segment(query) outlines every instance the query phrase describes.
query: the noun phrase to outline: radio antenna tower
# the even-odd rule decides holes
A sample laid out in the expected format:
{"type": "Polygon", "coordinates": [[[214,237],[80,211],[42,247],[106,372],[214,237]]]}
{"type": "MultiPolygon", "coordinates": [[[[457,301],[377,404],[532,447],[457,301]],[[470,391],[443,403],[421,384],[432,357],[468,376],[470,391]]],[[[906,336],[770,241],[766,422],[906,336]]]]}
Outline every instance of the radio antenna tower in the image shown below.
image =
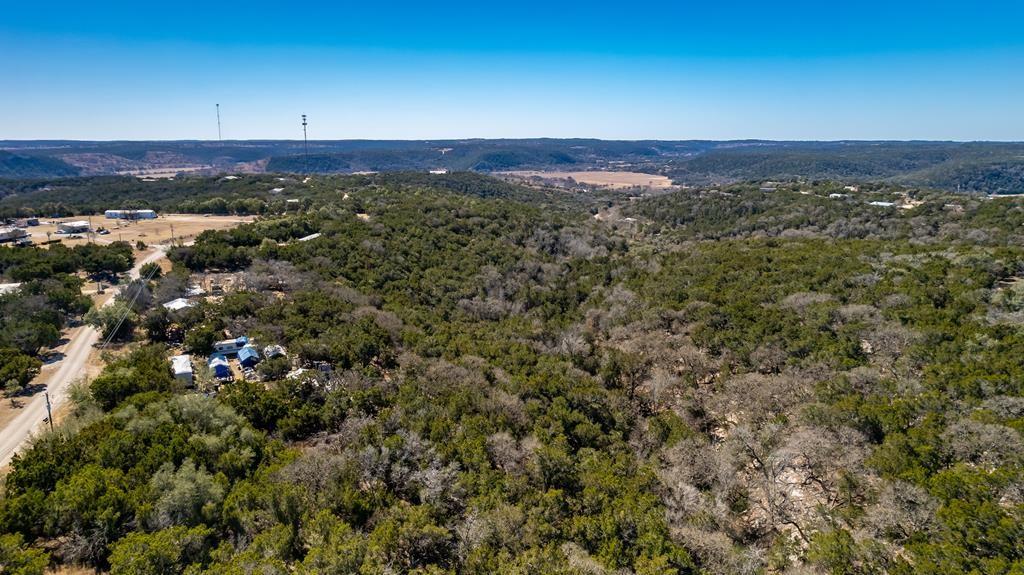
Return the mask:
{"type": "Polygon", "coordinates": [[[221,128],[221,122],[219,110],[219,104],[220,103],[216,104],[217,119],[218,133],[218,139],[219,143],[222,139],[221,128]]]}
{"type": "Polygon", "coordinates": [[[304,138],[304,158],[305,170],[307,174],[309,173],[308,150],[307,125],[307,116],[304,114],[302,114],[302,122],[304,138]]]}

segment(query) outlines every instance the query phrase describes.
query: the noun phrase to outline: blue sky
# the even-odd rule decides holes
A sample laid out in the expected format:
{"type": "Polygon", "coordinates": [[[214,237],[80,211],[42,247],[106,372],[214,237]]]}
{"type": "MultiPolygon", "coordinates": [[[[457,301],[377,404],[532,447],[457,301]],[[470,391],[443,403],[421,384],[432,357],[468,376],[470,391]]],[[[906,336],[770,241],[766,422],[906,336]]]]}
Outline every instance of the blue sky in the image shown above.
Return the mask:
{"type": "Polygon", "coordinates": [[[0,139],[216,139],[215,103],[221,104],[225,139],[300,138],[299,114],[310,115],[310,138],[595,137],[629,139],[901,139],[1024,140],[1024,2],[997,0],[984,3],[936,1],[603,3],[597,2],[332,2],[52,2],[6,2],[0,11],[0,139]]]}

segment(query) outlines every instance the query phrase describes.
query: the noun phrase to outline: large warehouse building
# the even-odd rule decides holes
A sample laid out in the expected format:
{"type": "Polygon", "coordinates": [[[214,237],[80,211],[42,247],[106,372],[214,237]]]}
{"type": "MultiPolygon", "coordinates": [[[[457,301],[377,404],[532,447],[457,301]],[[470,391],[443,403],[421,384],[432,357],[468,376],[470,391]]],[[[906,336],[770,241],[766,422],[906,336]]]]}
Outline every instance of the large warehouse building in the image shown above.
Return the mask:
{"type": "Polygon", "coordinates": [[[104,211],[105,217],[109,219],[142,220],[140,219],[156,219],[157,215],[155,211],[150,209],[126,210],[113,209],[104,211]]]}
{"type": "Polygon", "coordinates": [[[57,226],[57,233],[64,234],[85,233],[90,231],[90,226],[88,221],[81,220],[79,221],[74,221],[59,223],[57,226]]]}

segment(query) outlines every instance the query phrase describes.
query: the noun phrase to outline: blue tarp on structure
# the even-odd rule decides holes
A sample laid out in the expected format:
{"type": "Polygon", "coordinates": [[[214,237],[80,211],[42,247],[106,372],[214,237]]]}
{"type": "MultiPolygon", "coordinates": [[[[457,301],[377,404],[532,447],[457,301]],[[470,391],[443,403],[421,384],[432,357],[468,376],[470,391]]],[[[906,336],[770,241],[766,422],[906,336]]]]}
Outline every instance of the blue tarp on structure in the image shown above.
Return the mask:
{"type": "Polygon", "coordinates": [[[226,378],[231,377],[231,371],[227,359],[222,354],[215,354],[210,356],[209,363],[208,362],[209,367],[213,372],[215,378],[226,378]]]}
{"type": "Polygon", "coordinates": [[[239,363],[244,367],[254,367],[260,360],[260,355],[255,347],[246,345],[239,350],[238,355],[239,363]]]}

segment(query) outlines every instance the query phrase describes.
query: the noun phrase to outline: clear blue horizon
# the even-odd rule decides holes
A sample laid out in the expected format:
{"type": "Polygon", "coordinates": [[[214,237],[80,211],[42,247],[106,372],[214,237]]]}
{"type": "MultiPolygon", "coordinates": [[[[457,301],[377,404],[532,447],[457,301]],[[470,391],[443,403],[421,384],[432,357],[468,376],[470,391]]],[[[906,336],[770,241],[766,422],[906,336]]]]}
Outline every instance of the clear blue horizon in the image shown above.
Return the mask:
{"type": "Polygon", "coordinates": [[[311,139],[425,139],[563,137],[618,139],[928,140],[1024,140],[1024,3],[998,0],[979,8],[952,1],[887,3],[871,0],[840,5],[815,2],[649,3],[642,5],[521,2],[504,6],[465,2],[374,5],[176,2],[173,8],[127,2],[18,4],[6,6],[0,24],[0,139],[217,139],[215,104],[221,104],[224,139],[301,139],[300,113],[309,115],[311,139]]]}

